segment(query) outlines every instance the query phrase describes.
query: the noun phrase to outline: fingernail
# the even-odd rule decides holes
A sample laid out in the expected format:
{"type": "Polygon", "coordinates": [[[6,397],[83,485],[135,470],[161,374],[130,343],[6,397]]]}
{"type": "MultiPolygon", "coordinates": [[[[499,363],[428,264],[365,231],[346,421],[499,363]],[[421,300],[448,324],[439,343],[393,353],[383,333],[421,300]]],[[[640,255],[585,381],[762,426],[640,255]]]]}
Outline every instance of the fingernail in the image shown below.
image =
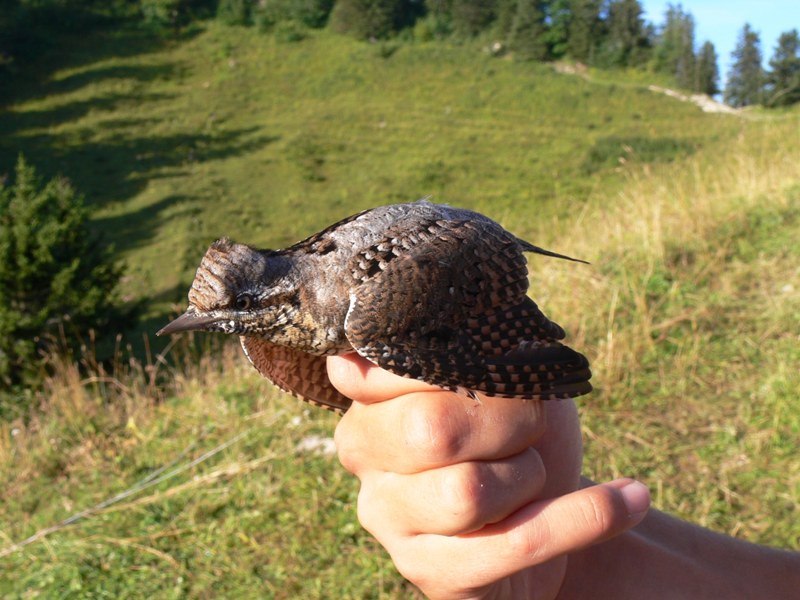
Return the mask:
{"type": "Polygon", "coordinates": [[[635,517],[644,513],[649,509],[650,503],[650,496],[649,489],[642,483],[638,481],[632,481],[619,489],[624,503],[628,511],[629,517],[635,517]]]}

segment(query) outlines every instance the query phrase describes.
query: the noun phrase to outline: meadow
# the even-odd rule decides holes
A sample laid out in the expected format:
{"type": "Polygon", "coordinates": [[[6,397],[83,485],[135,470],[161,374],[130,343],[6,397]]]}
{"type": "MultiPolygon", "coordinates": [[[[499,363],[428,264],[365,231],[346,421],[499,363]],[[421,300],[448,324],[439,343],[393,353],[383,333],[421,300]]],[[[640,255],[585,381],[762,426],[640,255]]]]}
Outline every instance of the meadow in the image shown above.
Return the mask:
{"type": "Polygon", "coordinates": [[[591,358],[596,392],[579,400],[586,446],[585,474],[595,479],[634,476],[649,484],[657,507],[718,531],[760,543],[800,549],[800,412],[797,401],[800,374],[800,111],[714,115],[656,93],[627,73],[595,73],[592,81],[486,53],[480,44],[359,42],[324,31],[279,31],[272,34],[210,23],[179,40],[164,40],[133,30],[76,39],[18,79],[0,115],[0,162],[8,171],[20,150],[45,174],[68,174],[93,208],[93,221],[129,266],[123,290],[130,302],[144,301],[144,318],[123,334],[110,361],[98,362],[90,338],[79,355],[49,358],[52,375],[33,397],[29,418],[0,423],[0,595],[11,597],[275,597],[405,598],[414,595],[380,547],[359,526],[354,512],[358,486],[329,453],[308,448],[308,442],[331,436],[338,418],[284,396],[260,378],[233,344],[154,340],[151,334],[182,307],[193,272],[207,244],[223,235],[258,246],[282,247],[364,207],[425,197],[485,212],[525,240],[592,262],[589,266],[530,256],[531,294],[568,332],[568,342],[591,358]],[[22,547],[13,544],[127,490],[130,494],[22,547]]]}

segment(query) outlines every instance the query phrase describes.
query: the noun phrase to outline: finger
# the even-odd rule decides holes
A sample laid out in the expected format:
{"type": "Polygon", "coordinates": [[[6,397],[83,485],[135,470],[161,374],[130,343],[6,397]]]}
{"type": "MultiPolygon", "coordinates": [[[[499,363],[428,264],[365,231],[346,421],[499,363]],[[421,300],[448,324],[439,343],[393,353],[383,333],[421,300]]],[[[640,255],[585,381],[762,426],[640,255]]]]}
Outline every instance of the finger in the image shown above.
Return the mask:
{"type": "Polygon", "coordinates": [[[346,469],[359,476],[370,470],[412,473],[475,460],[496,460],[514,456],[535,443],[544,433],[546,426],[545,411],[540,401],[482,397],[478,400],[463,394],[445,391],[408,393],[387,402],[365,405],[354,403],[338,424],[335,436],[339,458],[346,469]]]}
{"type": "Polygon", "coordinates": [[[401,573],[425,591],[436,587],[441,581],[455,580],[464,588],[479,588],[506,576],[613,537],[641,522],[649,506],[649,492],[643,484],[629,479],[624,479],[576,491],[563,497],[531,503],[505,520],[464,536],[421,535],[409,538],[389,536],[380,542],[387,548],[401,573]]]}
{"type": "Polygon", "coordinates": [[[377,531],[388,526],[394,529],[398,535],[407,536],[423,532],[444,535],[454,535],[477,530],[488,524],[500,521],[538,497],[545,482],[545,468],[537,452],[530,448],[513,457],[497,461],[481,461],[462,463],[439,469],[408,475],[400,475],[393,473],[376,473],[363,479],[358,504],[359,519],[367,531],[377,531]]]}
{"type": "Polygon", "coordinates": [[[407,393],[427,391],[443,391],[443,388],[417,380],[396,375],[380,368],[366,359],[355,353],[350,353],[345,355],[328,357],[327,362],[328,375],[331,382],[341,393],[358,402],[367,404],[384,401],[407,393]]]}
{"type": "Polygon", "coordinates": [[[573,491],[579,487],[580,475],[582,463],[582,442],[577,408],[573,399],[545,402],[547,429],[534,446],[540,455],[548,473],[547,481],[541,493],[540,499],[551,498],[563,495],[573,491]]]}

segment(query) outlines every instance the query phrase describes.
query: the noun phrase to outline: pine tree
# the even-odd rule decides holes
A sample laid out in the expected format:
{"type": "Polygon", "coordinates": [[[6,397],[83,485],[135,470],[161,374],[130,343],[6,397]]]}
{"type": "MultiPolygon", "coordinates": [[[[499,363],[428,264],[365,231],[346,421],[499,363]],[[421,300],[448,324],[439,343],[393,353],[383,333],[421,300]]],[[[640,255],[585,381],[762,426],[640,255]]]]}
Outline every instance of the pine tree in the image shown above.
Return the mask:
{"type": "Polygon", "coordinates": [[[451,16],[455,32],[463,36],[473,36],[488,28],[493,22],[496,17],[496,1],[492,0],[452,0],[451,16]]]}
{"type": "Polygon", "coordinates": [[[694,34],[695,24],[691,14],[683,11],[681,5],[668,5],[664,23],[654,51],[654,70],[674,76],[679,86],[688,89],[695,89],[695,72],[694,34]]]}
{"type": "Polygon", "coordinates": [[[192,4],[190,0],[139,0],[140,8],[143,18],[145,22],[160,28],[171,28],[174,34],[178,35],[182,27],[186,26],[191,21],[192,9],[192,4]]]}
{"type": "Polygon", "coordinates": [[[546,14],[546,22],[550,25],[547,29],[546,35],[549,57],[557,59],[567,55],[570,26],[572,15],[570,7],[570,0],[554,0],[545,4],[546,14]]]}
{"type": "Polygon", "coordinates": [[[114,316],[117,297],[116,288],[122,272],[120,266],[113,263],[108,248],[103,248],[88,229],[88,215],[82,199],[65,179],[57,178],[43,184],[32,167],[20,156],[13,183],[0,187],[0,323],[0,388],[29,380],[36,370],[37,352],[60,326],[82,330],[89,327],[102,328],[114,316]]]}
{"type": "Polygon", "coordinates": [[[604,24],[600,16],[601,0],[570,0],[569,4],[571,16],[568,28],[567,51],[568,55],[575,60],[587,63],[593,62],[597,50],[602,44],[604,36],[604,24]]]}
{"type": "Polygon", "coordinates": [[[604,46],[602,62],[610,66],[639,66],[646,61],[651,45],[646,25],[642,17],[643,10],[638,0],[612,0],[608,7],[607,27],[608,33],[604,46]]]}
{"type": "Polygon", "coordinates": [[[695,75],[694,91],[713,96],[720,92],[718,83],[719,79],[718,58],[714,46],[710,41],[706,41],[701,48],[697,56],[695,75]]]}
{"type": "Polygon", "coordinates": [[[759,34],[751,29],[750,24],[745,24],[740,34],[736,47],[732,53],[733,62],[725,90],[725,101],[732,106],[739,107],[759,104],[762,100],[763,94],[764,76],[759,34]]]}
{"type": "Polygon", "coordinates": [[[510,46],[518,58],[524,60],[534,60],[541,61],[546,59],[548,51],[545,25],[544,21],[545,17],[542,2],[538,0],[518,0],[516,12],[513,20],[510,38],[510,46]]]}
{"type": "Polygon", "coordinates": [[[494,0],[494,15],[492,25],[494,35],[499,39],[510,40],[512,34],[512,30],[517,11],[518,0],[494,0]]]}
{"type": "Polygon", "coordinates": [[[770,69],[767,75],[767,99],[766,104],[770,106],[784,106],[800,102],[800,37],[797,30],[792,30],[781,34],[773,56],[769,62],[770,69]]]}
{"type": "Polygon", "coordinates": [[[330,17],[333,29],[339,32],[349,34],[361,39],[384,38],[398,29],[403,25],[407,6],[411,2],[404,0],[338,0],[333,7],[330,17]]]}

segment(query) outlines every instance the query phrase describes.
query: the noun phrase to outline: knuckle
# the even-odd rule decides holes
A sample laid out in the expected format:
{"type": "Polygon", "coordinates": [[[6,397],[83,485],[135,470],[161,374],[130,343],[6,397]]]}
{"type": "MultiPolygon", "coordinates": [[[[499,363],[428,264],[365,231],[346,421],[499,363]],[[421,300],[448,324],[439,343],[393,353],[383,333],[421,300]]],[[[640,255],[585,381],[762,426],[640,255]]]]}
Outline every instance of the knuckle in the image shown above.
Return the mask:
{"type": "Polygon", "coordinates": [[[483,479],[483,470],[480,464],[471,462],[459,464],[457,468],[445,470],[440,477],[437,490],[442,506],[447,513],[457,518],[464,528],[471,529],[485,523],[485,511],[488,499],[488,488],[483,479]]]}
{"type": "Polygon", "coordinates": [[[392,560],[399,573],[406,579],[418,587],[422,590],[426,590],[441,584],[442,578],[442,571],[433,564],[437,561],[421,560],[421,556],[425,556],[425,554],[421,553],[418,544],[410,543],[405,545],[401,548],[397,548],[394,552],[390,552],[392,560]]]}
{"type": "Polygon", "coordinates": [[[447,402],[436,399],[436,401],[415,403],[410,404],[404,415],[403,424],[405,438],[410,450],[423,462],[436,466],[448,464],[457,456],[463,444],[463,440],[454,421],[454,412],[447,402]]]}
{"type": "Polygon", "coordinates": [[[381,526],[385,521],[377,507],[377,502],[368,485],[362,484],[357,501],[357,515],[359,522],[365,530],[369,532],[380,541],[382,537],[381,526]]]}
{"type": "Polygon", "coordinates": [[[537,520],[536,527],[517,527],[510,530],[507,535],[507,540],[510,552],[515,555],[530,557],[535,565],[539,558],[548,554],[550,545],[552,542],[553,531],[550,521],[545,518],[537,520]]]}
{"type": "Polygon", "coordinates": [[[593,495],[588,496],[583,509],[583,518],[586,522],[586,526],[598,532],[602,532],[607,530],[610,524],[609,511],[612,508],[610,499],[607,494],[593,495]]]}
{"type": "Polygon", "coordinates": [[[620,516],[627,513],[618,491],[604,486],[597,486],[590,488],[591,493],[587,494],[583,507],[583,517],[586,522],[586,526],[599,535],[611,531],[617,527],[620,516]]]}
{"type": "Polygon", "coordinates": [[[334,440],[338,458],[343,467],[349,472],[357,475],[361,469],[361,453],[359,449],[358,436],[352,434],[346,414],[337,426],[334,433],[334,440]]]}

